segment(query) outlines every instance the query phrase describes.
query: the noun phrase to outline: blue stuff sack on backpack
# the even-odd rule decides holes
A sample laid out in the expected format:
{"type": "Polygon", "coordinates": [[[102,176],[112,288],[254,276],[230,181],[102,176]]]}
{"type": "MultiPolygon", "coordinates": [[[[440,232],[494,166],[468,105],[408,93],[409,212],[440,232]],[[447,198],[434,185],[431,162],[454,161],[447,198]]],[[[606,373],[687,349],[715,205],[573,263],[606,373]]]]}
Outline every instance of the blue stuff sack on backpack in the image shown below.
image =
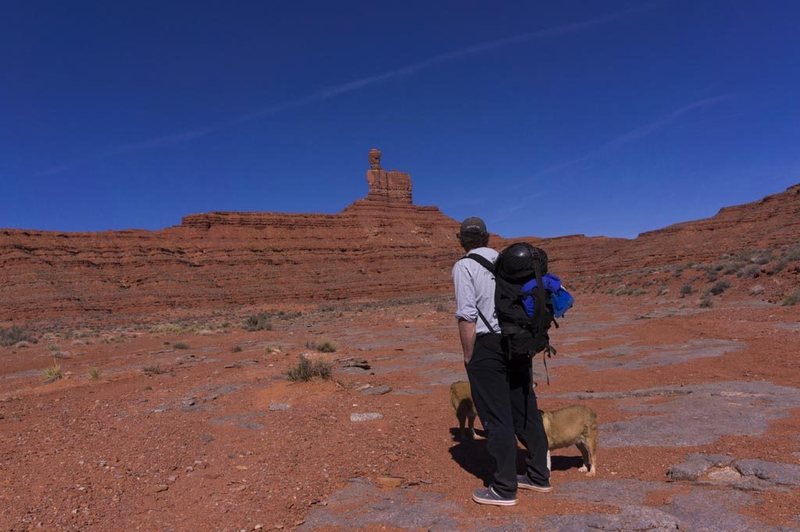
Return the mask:
{"type": "MultiPolygon", "coordinates": [[[[547,292],[549,297],[549,304],[552,308],[554,317],[560,318],[574,305],[574,298],[561,284],[560,278],[553,274],[549,273],[542,277],[544,288],[547,292]]],[[[532,279],[524,284],[521,290],[523,306],[527,315],[533,318],[535,307],[535,296],[534,291],[537,287],[537,283],[536,279],[532,279]]]]}

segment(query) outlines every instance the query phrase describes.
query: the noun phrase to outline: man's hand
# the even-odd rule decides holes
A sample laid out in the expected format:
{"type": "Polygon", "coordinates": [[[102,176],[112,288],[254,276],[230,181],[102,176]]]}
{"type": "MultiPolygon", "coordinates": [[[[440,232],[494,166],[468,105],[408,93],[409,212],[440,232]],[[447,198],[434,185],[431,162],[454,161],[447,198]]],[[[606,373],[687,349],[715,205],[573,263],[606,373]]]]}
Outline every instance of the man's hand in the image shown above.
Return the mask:
{"type": "Polygon", "coordinates": [[[459,333],[464,359],[465,365],[468,364],[472,357],[476,336],[476,323],[459,319],[458,322],[459,333]]]}

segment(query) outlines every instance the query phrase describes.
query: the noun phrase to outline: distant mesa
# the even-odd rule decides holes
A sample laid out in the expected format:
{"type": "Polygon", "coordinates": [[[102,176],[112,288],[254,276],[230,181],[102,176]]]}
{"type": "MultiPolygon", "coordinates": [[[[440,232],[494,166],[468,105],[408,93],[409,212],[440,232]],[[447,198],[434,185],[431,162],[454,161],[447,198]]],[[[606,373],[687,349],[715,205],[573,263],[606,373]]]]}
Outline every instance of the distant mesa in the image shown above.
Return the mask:
{"type": "MultiPolygon", "coordinates": [[[[371,148],[368,154],[369,168],[366,172],[368,191],[367,195],[347,206],[340,214],[351,215],[359,215],[382,218],[387,216],[396,217],[412,211],[418,213],[435,212],[437,216],[442,216],[437,207],[422,207],[413,205],[411,176],[407,173],[395,170],[384,170],[381,165],[382,151],[377,148],[371,148]]],[[[210,212],[183,216],[181,226],[185,227],[206,228],[217,225],[240,226],[258,226],[273,225],[276,221],[274,217],[283,215],[277,213],[263,212],[210,212]]],[[[307,215],[317,217],[326,215],[307,215]]],[[[303,215],[292,215],[298,217],[303,215]]]]}

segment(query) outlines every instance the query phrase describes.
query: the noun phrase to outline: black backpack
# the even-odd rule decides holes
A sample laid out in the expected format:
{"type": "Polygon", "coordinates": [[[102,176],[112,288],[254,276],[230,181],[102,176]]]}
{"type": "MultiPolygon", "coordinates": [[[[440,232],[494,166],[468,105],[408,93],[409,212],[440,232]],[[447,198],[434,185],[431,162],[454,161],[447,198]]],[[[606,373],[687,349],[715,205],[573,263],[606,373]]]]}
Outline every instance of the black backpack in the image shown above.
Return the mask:
{"type": "MultiPolygon", "coordinates": [[[[554,319],[552,306],[548,305],[549,299],[545,291],[542,277],[547,273],[547,255],[545,251],[526,243],[522,242],[510,245],[500,253],[494,265],[487,259],[477,254],[468,254],[467,258],[474,260],[494,274],[496,283],[495,294],[495,307],[502,337],[503,352],[512,360],[530,360],[535,354],[545,351],[548,358],[557,352],[550,344],[548,332],[552,322],[558,326],[554,319]],[[534,277],[537,282],[534,292],[535,308],[532,318],[526,313],[523,303],[523,286],[534,277]]],[[[478,311],[479,316],[491,332],[495,332],[484,315],[478,311]]]]}

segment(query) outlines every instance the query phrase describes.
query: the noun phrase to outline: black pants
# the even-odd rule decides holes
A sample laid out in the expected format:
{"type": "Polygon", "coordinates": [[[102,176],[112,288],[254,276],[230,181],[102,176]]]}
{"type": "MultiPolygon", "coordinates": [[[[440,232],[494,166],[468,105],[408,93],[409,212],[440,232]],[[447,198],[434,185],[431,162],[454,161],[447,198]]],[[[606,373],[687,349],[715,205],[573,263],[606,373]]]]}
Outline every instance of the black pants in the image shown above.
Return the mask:
{"type": "Polygon", "coordinates": [[[477,338],[472,358],[466,367],[473,399],[482,423],[488,434],[488,450],[495,463],[496,470],[491,486],[503,497],[514,497],[517,490],[516,466],[517,448],[516,437],[527,449],[527,475],[534,483],[545,483],[549,481],[549,472],[546,461],[547,453],[547,441],[535,394],[531,387],[531,367],[529,362],[510,362],[501,349],[500,334],[486,334],[477,338]]]}

